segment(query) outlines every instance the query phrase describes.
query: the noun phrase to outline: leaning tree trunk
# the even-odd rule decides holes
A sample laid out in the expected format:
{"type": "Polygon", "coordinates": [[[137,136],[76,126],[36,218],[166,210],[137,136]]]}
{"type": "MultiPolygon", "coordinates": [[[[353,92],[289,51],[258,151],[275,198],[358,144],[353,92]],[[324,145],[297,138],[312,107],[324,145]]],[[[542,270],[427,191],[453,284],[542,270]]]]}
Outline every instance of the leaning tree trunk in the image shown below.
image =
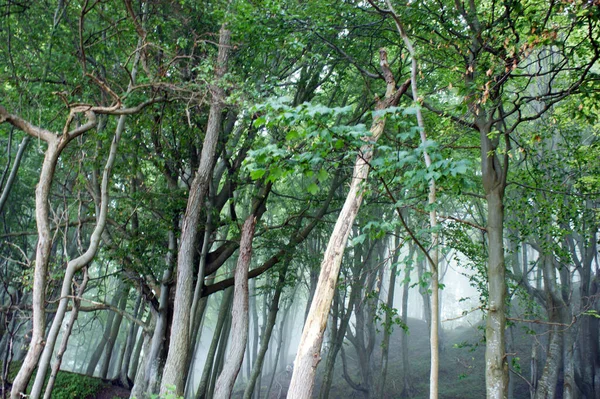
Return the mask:
{"type": "Polygon", "coordinates": [[[251,260],[252,250],[252,243],[254,235],[256,221],[256,217],[251,214],[246,220],[242,228],[240,242],[240,252],[234,278],[234,293],[232,313],[232,333],[229,351],[227,358],[222,371],[217,380],[214,394],[214,398],[219,399],[230,399],[234,384],[242,364],[248,338],[248,319],[249,315],[248,308],[248,272],[251,260]]]}
{"type": "MultiPolygon", "coordinates": [[[[294,370],[288,392],[288,398],[292,399],[301,398],[311,398],[314,386],[314,380],[317,366],[320,360],[321,345],[344,251],[355,218],[359,210],[364,194],[362,185],[366,181],[370,168],[370,162],[373,157],[373,147],[376,142],[383,132],[385,124],[385,116],[375,116],[370,130],[372,135],[365,138],[366,143],[361,148],[355,164],[350,188],[343,207],[339,215],[321,264],[321,271],[316,290],[303,331],[294,366],[294,370]]],[[[408,88],[408,84],[404,84],[402,88],[397,91],[395,81],[387,61],[387,53],[381,48],[380,53],[380,62],[387,85],[386,95],[384,101],[378,101],[377,109],[381,110],[397,104],[401,94],[408,88]]]]}
{"type": "Polygon", "coordinates": [[[85,268],[83,280],[80,285],[77,293],[77,297],[73,302],[73,306],[70,319],[63,334],[61,345],[56,356],[56,360],[52,367],[50,376],[48,380],[44,394],[44,399],[50,399],[63,356],[67,348],[69,338],[78,315],[81,299],[86,287],[89,277],[87,270],[85,268]]]}
{"type": "MultiPolygon", "coordinates": [[[[19,399],[26,391],[29,381],[43,350],[45,343],[45,324],[46,280],[52,243],[49,216],[49,194],[59,156],[69,142],[96,126],[96,114],[90,110],[86,111],[87,123],[63,134],[59,135],[39,127],[35,126],[15,115],[9,114],[5,108],[0,105],[0,123],[7,122],[30,135],[47,143],[47,147],[41,169],[39,182],[36,187],[35,202],[35,211],[38,237],[33,278],[32,307],[32,327],[31,338],[28,351],[17,375],[13,381],[11,392],[11,399],[19,399]]],[[[71,109],[70,119],[76,113],[83,112],[79,109],[71,109]]]]}
{"type": "MultiPolygon", "coordinates": [[[[87,249],[82,255],[68,262],[61,289],[60,300],[58,308],[47,336],[46,343],[44,350],[39,361],[36,377],[31,393],[31,398],[36,399],[40,396],[59,332],[62,325],[69,301],[69,296],[71,289],[72,280],[77,272],[88,265],[94,258],[99,248],[101,238],[106,224],[108,213],[109,191],[109,180],[112,173],[112,169],[115,161],[118,147],[125,125],[125,115],[121,115],[111,144],[108,157],[103,172],[100,190],[100,196],[97,201],[98,218],[87,249]]],[[[137,54],[132,73],[132,79],[135,79],[139,57],[137,54]]],[[[129,86],[129,91],[131,91],[133,84],[133,80],[129,86]]],[[[61,360],[57,358],[59,368],[61,360]]]]}
{"type": "Polygon", "coordinates": [[[200,163],[191,187],[186,210],[182,225],[180,243],[177,260],[177,281],[174,304],[170,343],[166,363],[164,369],[160,391],[161,395],[165,395],[168,391],[168,387],[175,386],[175,395],[182,395],[187,377],[188,358],[191,352],[189,347],[190,317],[190,310],[192,303],[192,294],[195,246],[199,220],[212,172],[216,148],[221,127],[222,115],[225,98],[225,90],[219,84],[225,74],[229,53],[230,31],[223,26],[220,31],[218,56],[217,61],[215,79],[216,85],[211,89],[212,95],[207,127],[200,158],[200,163]]]}

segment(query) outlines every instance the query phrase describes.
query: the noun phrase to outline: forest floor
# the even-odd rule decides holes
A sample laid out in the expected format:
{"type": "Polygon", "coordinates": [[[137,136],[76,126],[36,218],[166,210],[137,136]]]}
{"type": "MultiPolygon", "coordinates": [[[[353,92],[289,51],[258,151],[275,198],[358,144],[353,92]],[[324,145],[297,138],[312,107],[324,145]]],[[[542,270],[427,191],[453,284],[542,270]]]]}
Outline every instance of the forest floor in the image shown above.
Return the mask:
{"type": "MultiPolygon", "coordinates": [[[[485,358],[484,329],[482,325],[474,325],[444,330],[442,336],[443,348],[440,354],[440,366],[439,399],[479,399],[485,396],[485,358]]],[[[409,319],[408,339],[410,366],[409,374],[412,385],[412,399],[429,398],[429,373],[430,369],[429,356],[429,334],[427,324],[423,320],[409,319]]],[[[529,397],[529,385],[519,375],[521,367],[528,370],[531,351],[531,337],[524,330],[515,328],[510,338],[511,331],[507,329],[507,340],[512,342],[511,375],[515,397],[529,397]]],[[[401,394],[403,390],[401,347],[401,336],[406,333],[400,328],[395,328],[390,340],[389,363],[385,389],[382,398],[403,398],[401,394]]],[[[342,399],[363,398],[362,393],[353,390],[343,377],[341,358],[336,361],[334,380],[329,399],[342,399]]],[[[357,357],[350,343],[346,342],[344,348],[348,362],[347,372],[356,383],[360,381],[357,357]]],[[[270,398],[284,398],[292,374],[279,372],[270,398]]],[[[372,360],[372,372],[377,379],[381,362],[381,341],[377,341],[372,360]]],[[[319,366],[313,397],[318,397],[326,356],[322,354],[323,359],[319,366]]]]}
{"type": "Polygon", "coordinates": [[[96,394],[95,399],[106,399],[125,398],[129,398],[130,390],[126,389],[122,387],[111,384],[107,384],[96,394]]]}

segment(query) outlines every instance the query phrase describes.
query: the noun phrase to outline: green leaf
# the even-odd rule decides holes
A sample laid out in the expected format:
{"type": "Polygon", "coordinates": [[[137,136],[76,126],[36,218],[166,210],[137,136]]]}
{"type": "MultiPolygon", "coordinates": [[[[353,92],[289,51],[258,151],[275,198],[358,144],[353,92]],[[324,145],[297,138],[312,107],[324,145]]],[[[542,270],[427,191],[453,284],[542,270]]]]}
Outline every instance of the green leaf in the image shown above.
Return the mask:
{"type": "Polygon", "coordinates": [[[319,189],[319,188],[317,184],[313,182],[314,183],[309,184],[307,188],[307,190],[310,194],[314,195],[318,193],[319,189]]]}
{"type": "Polygon", "coordinates": [[[250,172],[250,175],[251,179],[256,180],[257,180],[263,177],[266,172],[266,170],[264,169],[255,169],[250,172]]]}

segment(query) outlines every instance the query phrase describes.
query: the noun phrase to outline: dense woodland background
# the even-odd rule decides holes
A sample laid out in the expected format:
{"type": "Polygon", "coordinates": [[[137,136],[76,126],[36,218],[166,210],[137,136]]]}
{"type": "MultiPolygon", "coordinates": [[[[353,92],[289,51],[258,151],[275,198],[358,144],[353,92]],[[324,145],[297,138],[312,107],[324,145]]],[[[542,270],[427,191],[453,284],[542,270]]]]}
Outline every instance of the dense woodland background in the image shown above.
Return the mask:
{"type": "Polygon", "coordinates": [[[94,397],[99,382],[78,374],[112,380],[130,397],[193,398],[352,397],[373,398],[600,398],[600,263],[598,250],[600,211],[600,3],[596,0],[464,0],[366,1],[0,0],[0,394],[4,397],[94,397]]]}

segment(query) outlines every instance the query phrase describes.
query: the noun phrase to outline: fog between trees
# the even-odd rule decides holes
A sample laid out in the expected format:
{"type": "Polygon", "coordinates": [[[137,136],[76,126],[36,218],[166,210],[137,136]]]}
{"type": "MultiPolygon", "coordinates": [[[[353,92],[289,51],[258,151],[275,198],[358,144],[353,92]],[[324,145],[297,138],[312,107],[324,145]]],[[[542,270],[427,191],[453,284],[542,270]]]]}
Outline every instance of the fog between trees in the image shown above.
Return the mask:
{"type": "Polygon", "coordinates": [[[0,146],[0,282],[0,384],[2,397],[62,397],[59,369],[111,380],[138,398],[320,397],[407,398],[600,398],[599,269],[598,241],[600,184],[599,109],[600,6],[597,1],[411,2],[244,1],[202,2],[179,1],[59,2],[6,2],[0,5],[0,146]]]}

